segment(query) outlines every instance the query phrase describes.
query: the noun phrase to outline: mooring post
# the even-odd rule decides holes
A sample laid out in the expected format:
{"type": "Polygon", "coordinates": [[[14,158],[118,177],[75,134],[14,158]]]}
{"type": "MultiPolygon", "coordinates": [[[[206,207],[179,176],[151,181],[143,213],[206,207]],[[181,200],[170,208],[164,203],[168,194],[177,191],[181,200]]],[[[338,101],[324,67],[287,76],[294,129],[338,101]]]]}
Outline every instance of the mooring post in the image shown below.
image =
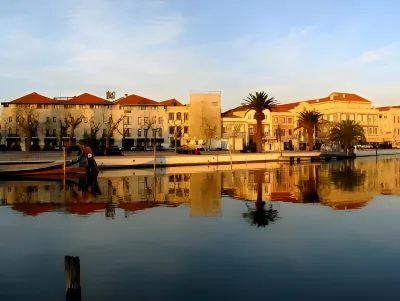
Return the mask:
{"type": "Polygon", "coordinates": [[[80,261],[79,257],[67,256],[65,256],[65,264],[66,286],[66,301],[81,301],[81,296],[80,275],[80,261]]]}

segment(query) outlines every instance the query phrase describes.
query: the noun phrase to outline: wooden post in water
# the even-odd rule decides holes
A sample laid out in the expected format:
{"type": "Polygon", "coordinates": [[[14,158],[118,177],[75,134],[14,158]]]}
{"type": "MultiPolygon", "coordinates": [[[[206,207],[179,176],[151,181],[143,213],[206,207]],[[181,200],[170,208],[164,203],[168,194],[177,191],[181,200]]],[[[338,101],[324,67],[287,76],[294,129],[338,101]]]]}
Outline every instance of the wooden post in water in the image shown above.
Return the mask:
{"type": "Polygon", "coordinates": [[[80,261],[79,257],[67,256],[65,256],[65,264],[66,286],[66,301],[81,301],[81,296],[80,275],[80,261]]]}

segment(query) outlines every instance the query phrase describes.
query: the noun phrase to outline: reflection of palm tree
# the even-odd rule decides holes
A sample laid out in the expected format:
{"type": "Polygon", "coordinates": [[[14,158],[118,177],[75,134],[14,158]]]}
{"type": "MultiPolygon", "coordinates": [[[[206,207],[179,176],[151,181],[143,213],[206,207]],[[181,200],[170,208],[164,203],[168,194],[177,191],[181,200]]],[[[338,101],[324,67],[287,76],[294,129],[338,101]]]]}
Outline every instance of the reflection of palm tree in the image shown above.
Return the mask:
{"type": "Polygon", "coordinates": [[[338,188],[345,191],[354,191],[356,187],[362,186],[365,180],[365,174],[359,170],[355,168],[353,160],[347,161],[341,161],[341,165],[337,168],[330,168],[330,179],[333,184],[338,188]]]}
{"type": "Polygon", "coordinates": [[[248,207],[248,212],[242,214],[242,216],[246,219],[253,225],[259,227],[263,227],[267,226],[270,222],[274,222],[277,217],[278,219],[278,211],[273,209],[272,204],[270,204],[269,209],[265,209],[265,201],[262,200],[262,186],[264,174],[264,170],[255,170],[254,173],[255,179],[257,182],[257,199],[255,205],[255,209],[250,208],[250,206],[246,203],[247,209],[248,207]]]}
{"type": "Polygon", "coordinates": [[[315,177],[314,169],[315,167],[314,165],[310,165],[308,171],[308,179],[306,185],[302,185],[301,190],[302,203],[318,203],[320,202],[320,198],[318,192],[317,183],[316,179],[318,179],[318,170],[316,169],[317,176],[315,177]]]}

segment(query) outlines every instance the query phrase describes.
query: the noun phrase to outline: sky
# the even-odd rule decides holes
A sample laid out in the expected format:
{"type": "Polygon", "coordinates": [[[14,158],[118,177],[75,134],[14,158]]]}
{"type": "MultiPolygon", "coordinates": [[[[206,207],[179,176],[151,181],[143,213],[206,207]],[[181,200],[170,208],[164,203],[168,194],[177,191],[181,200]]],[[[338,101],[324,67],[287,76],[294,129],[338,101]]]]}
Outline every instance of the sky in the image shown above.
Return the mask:
{"type": "Polygon", "coordinates": [[[341,0],[281,0],[277,1],[259,0],[204,0],[200,1],[174,0],[14,0],[2,2],[0,12],[0,101],[8,101],[34,91],[50,97],[78,95],[85,92],[104,97],[107,90],[115,91],[117,97],[132,93],[156,100],[175,98],[184,103],[189,103],[190,92],[221,91],[223,111],[238,106],[249,92],[264,90],[280,103],[326,97],[332,92],[356,93],[372,101],[376,106],[400,104],[396,86],[400,81],[400,34],[399,1],[341,0]]]}

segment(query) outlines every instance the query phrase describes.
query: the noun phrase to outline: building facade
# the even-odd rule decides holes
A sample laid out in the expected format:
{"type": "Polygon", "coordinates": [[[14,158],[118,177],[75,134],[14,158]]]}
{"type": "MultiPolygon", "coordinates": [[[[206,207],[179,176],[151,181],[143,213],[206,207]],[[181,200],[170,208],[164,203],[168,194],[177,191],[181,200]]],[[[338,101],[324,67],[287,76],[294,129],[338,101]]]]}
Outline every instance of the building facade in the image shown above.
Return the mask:
{"type": "MultiPolygon", "coordinates": [[[[316,130],[315,141],[322,143],[326,142],[327,135],[331,126],[343,120],[353,120],[360,123],[364,130],[367,144],[384,144],[396,147],[400,147],[400,106],[386,107],[377,108],[373,106],[371,101],[355,94],[346,93],[332,92],[328,97],[278,105],[275,110],[271,112],[267,110],[264,111],[265,117],[263,124],[264,134],[263,132],[264,151],[273,150],[305,149],[307,136],[303,129],[298,129],[297,117],[302,110],[315,110],[321,113],[324,121],[325,125],[316,130]],[[277,136],[278,128],[280,132],[279,140],[277,136]]],[[[249,144],[254,140],[256,125],[254,117],[254,111],[248,111],[240,107],[222,113],[222,127],[223,137],[231,140],[238,135],[234,134],[235,124],[240,124],[243,131],[240,132],[240,138],[245,146],[249,144]]]]}
{"type": "Polygon", "coordinates": [[[2,103],[2,113],[0,126],[1,142],[9,149],[27,149],[27,129],[32,132],[31,148],[51,150],[72,143],[78,143],[85,137],[92,134],[98,139],[106,137],[113,125],[119,124],[112,133],[111,143],[127,150],[135,146],[141,147],[164,144],[181,145],[197,139],[206,139],[205,133],[199,120],[203,120],[203,116],[210,117],[211,124],[216,126],[215,137],[220,137],[221,117],[220,94],[197,94],[189,99],[193,102],[193,106],[198,112],[193,113],[189,104],[185,105],[175,99],[157,101],[133,94],[124,96],[112,101],[87,93],[71,97],[50,98],[34,92],[11,101],[2,103]],[[193,123],[192,118],[198,121],[193,123]]]}

